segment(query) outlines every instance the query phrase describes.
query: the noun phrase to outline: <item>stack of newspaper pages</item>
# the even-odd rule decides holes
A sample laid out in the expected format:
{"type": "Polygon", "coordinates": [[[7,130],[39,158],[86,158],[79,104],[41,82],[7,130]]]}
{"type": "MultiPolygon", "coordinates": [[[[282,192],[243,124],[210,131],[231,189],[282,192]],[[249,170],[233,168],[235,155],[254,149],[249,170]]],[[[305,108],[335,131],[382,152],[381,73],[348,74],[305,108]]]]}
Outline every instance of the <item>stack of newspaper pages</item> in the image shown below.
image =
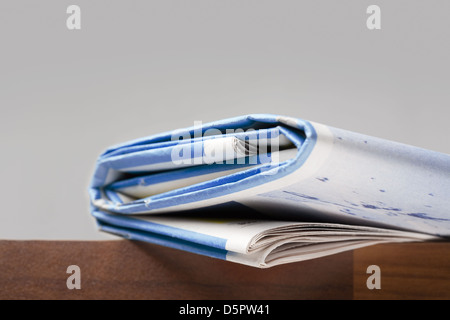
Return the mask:
{"type": "Polygon", "coordinates": [[[261,268],[319,257],[379,243],[444,240],[450,233],[450,156],[436,152],[343,130],[320,124],[291,117],[263,114],[238,117],[163,133],[125,143],[107,149],[98,159],[90,187],[91,211],[100,229],[130,239],[150,242],[261,268]]]}

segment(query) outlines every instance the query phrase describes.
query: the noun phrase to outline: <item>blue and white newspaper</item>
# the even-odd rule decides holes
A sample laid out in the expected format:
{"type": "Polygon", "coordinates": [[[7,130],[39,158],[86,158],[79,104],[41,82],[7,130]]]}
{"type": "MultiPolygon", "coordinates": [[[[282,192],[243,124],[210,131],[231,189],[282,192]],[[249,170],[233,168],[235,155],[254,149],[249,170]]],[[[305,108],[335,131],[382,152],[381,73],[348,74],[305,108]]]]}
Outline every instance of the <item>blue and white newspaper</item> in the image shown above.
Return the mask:
{"type": "Polygon", "coordinates": [[[265,114],[255,114],[238,117],[176,130],[136,140],[109,148],[99,157],[89,190],[92,212],[101,230],[132,239],[150,242],[261,268],[314,258],[384,242],[421,241],[443,239],[450,236],[450,155],[440,153],[344,130],[317,123],[290,117],[265,114]],[[218,207],[227,208],[235,213],[232,218],[219,215],[218,207]],[[246,215],[242,207],[259,213],[261,218],[246,215]],[[204,211],[198,218],[193,213],[200,209],[204,211]]]}

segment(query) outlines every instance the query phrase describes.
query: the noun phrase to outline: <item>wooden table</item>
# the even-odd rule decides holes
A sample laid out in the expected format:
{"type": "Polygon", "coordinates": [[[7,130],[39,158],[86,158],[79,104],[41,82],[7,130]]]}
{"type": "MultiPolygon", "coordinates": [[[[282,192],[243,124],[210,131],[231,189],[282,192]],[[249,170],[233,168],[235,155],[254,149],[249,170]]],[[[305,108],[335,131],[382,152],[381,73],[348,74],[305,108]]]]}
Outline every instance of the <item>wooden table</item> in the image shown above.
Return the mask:
{"type": "Polygon", "coordinates": [[[146,243],[123,240],[112,241],[75,242],[59,241],[0,241],[0,299],[139,299],[202,300],[215,299],[219,300],[246,299],[255,300],[264,299],[287,300],[310,299],[450,299],[450,243],[419,243],[379,245],[308,261],[284,265],[268,269],[258,269],[146,243]],[[81,290],[68,290],[66,283],[68,276],[67,267],[71,265],[78,265],[81,271],[81,290]],[[366,272],[369,265],[379,265],[381,272],[381,289],[369,290],[365,283],[369,276],[366,272]]]}

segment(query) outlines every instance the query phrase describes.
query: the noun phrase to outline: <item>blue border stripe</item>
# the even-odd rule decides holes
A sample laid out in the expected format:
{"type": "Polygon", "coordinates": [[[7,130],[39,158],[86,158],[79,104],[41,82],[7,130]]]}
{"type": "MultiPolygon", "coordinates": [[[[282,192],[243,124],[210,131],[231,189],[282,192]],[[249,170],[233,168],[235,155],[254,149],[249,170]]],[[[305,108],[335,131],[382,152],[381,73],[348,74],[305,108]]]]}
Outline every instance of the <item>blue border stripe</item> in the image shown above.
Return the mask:
{"type": "MultiPolygon", "coordinates": [[[[141,199],[121,205],[111,206],[108,210],[116,213],[131,214],[151,211],[155,209],[164,208],[205,200],[237,192],[281,178],[293,172],[301,167],[309,156],[315,145],[317,138],[316,131],[311,123],[300,119],[296,119],[296,128],[278,122],[278,115],[262,115],[251,115],[218,121],[207,124],[202,127],[203,132],[211,128],[215,128],[221,130],[242,128],[245,129],[250,127],[258,129],[278,126],[281,132],[287,136],[296,145],[299,150],[296,158],[288,161],[278,167],[278,172],[273,175],[264,175],[263,172],[270,165],[264,165],[260,167],[247,170],[224,177],[215,181],[216,185],[206,183],[201,186],[197,185],[179,190],[174,193],[166,193],[162,196],[160,195],[149,197],[144,201],[141,199]]],[[[101,181],[106,181],[107,171],[100,161],[95,172],[91,188],[102,188],[101,181]]],[[[161,142],[170,137],[173,132],[167,133],[147,138],[124,144],[121,146],[124,147],[148,143],[161,142]]],[[[119,145],[106,151],[100,158],[101,159],[110,152],[120,149],[119,145]]],[[[196,130],[195,129],[185,129],[192,133],[196,130]]],[[[91,195],[95,194],[91,191],[91,195]]]]}
{"type": "MultiPolygon", "coordinates": [[[[130,171],[125,169],[164,163],[172,163],[172,152],[175,146],[182,147],[183,151],[190,151],[190,155],[185,155],[188,160],[197,157],[202,157],[203,153],[203,147],[204,141],[220,138],[229,137],[240,137],[247,140],[259,138],[262,132],[254,131],[248,132],[240,132],[218,136],[210,136],[187,140],[168,141],[163,143],[126,147],[114,151],[105,156],[101,157],[100,163],[104,166],[112,169],[130,171]],[[199,153],[196,156],[195,152],[199,153]]],[[[264,129],[265,136],[273,138],[278,136],[280,131],[279,127],[264,129]]]]}
{"type": "MultiPolygon", "coordinates": [[[[215,163],[206,165],[202,165],[158,173],[149,174],[115,182],[105,187],[108,189],[115,190],[135,186],[146,186],[171,181],[209,174],[213,173],[222,172],[244,168],[262,164],[265,159],[265,156],[262,160],[259,156],[252,156],[244,159],[246,163],[242,164],[215,163]]],[[[266,155],[270,158],[270,153],[266,155]]]]}
{"type": "MultiPolygon", "coordinates": [[[[210,136],[204,137],[203,136],[198,138],[186,139],[172,140],[160,142],[152,143],[149,141],[144,144],[125,146],[121,148],[111,151],[101,157],[103,159],[105,159],[121,155],[125,155],[141,151],[145,151],[159,148],[172,147],[178,145],[197,142],[202,141],[208,139],[214,139],[214,136],[210,136]]],[[[259,130],[257,131],[229,133],[228,132],[227,136],[233,136],[237,137],[241,139],[254,139],[258,138],[263,133],[259,130]]],[[[279,135],[279,129],[280,128],[276,127],[265,129],[265,135],[273,138],[279,135]]]]}
{"type": "MultiPolygon", "coordinates": [[[[127,214],[141,212],[146,212],[150,210],[164,208],[203,200],[221,196],[241,191],[264,183],[278,179],[298,169],[307,159],[315,143],[315,138],[309,141],[307,139],[301,148],[305,146],[304,152],[300,152],[295,160],[290,160],[279,166],[277,174],[271,175],[263,175],[264,171],[271,166],[266,165],[229,175],[225,177],[190,186],[140,200],[144,201],[131,209],[127,208],[128,204],[115,208],[115,212],[127,214]],[[146,199],[149,203],[145,204],[146,199]],[[306,143],[310,143],[306,147],[306,143]]],[[[315,137],[315,131],[311,131],[310,137],[315,137]]],[[[286,135],[293,135],[287,132],[286,135]]],[[[298,141],[299,145],[302,142],[298,141]]]]}
{"type": "Polygon", "coordinates": [[[120,197],[119,197],[115,191],[108,189],[104,189],[105,193],[109,200],[113,201],[113,202],[122,204],[123,202],[120,197]]]}
{"type": "Polygon", "coordinates": [[[109,214],[95,209],[92,213],[95,218],[100,221],[115,226],[119,226],[127,229],[138,230],[144,232],[148,232],[195,243],[224,250],[226,247],[227,239],[211,236],[196,232],[174,227],[142,220],[128,216],[121,216],[109,214]]]}
{"type": "Polygon", "coordinates": [[[152,233],[110,225],[99,222],[98,227],[103,231],[121,236],[128,239],[147,242],[176,249],[223,260],[226,260],[227,253],[228,251],[206,246],[183,240],[168,237],[163,235],[152,233]]]}
{"type": "Polygon", "coordinates": [[[146,144],[151,144],[165,142],[170,141],[175,132],[176,133],[182,135],[184,134],[192,136],[196,136],[197,130],[202,136],[204,132],[210,129],[216,129],[221,130],[224,132],[228,129],[233,127],[238,128],[246,129],[254,125],[257,120],[252,119],[248,116],[242,116],[223,120],[221,120],[205,124],[201,127],[201,131],[198,130],[198,128],[192,127],[170,131],[148,137],[136,139],[131,141],[116,145],[109,148],[99,157],[103,158],[116,151],[123,148],[127,147],[138,146],[146,144]]]}

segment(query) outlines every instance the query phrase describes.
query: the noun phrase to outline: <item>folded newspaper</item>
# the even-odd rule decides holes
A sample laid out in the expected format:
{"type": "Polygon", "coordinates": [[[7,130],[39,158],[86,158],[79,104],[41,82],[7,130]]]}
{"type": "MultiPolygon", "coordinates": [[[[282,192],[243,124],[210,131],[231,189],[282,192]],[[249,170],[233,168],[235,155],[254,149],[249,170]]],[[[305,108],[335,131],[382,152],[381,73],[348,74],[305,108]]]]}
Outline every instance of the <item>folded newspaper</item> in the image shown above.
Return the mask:
{"type": "Polygon", "coordinates": [[[163,133],[132,141],[109,148],[99,157],[89,190],[92,212],[101,230],[131,239],[145,241],[256,267],[265,268],[281,264],[310,259],[385,242],[431,241],[445,239],[450,236],[450,155],[444,154],[290,117],[264,114],[257,114],[233,118],[163,133]]]}

